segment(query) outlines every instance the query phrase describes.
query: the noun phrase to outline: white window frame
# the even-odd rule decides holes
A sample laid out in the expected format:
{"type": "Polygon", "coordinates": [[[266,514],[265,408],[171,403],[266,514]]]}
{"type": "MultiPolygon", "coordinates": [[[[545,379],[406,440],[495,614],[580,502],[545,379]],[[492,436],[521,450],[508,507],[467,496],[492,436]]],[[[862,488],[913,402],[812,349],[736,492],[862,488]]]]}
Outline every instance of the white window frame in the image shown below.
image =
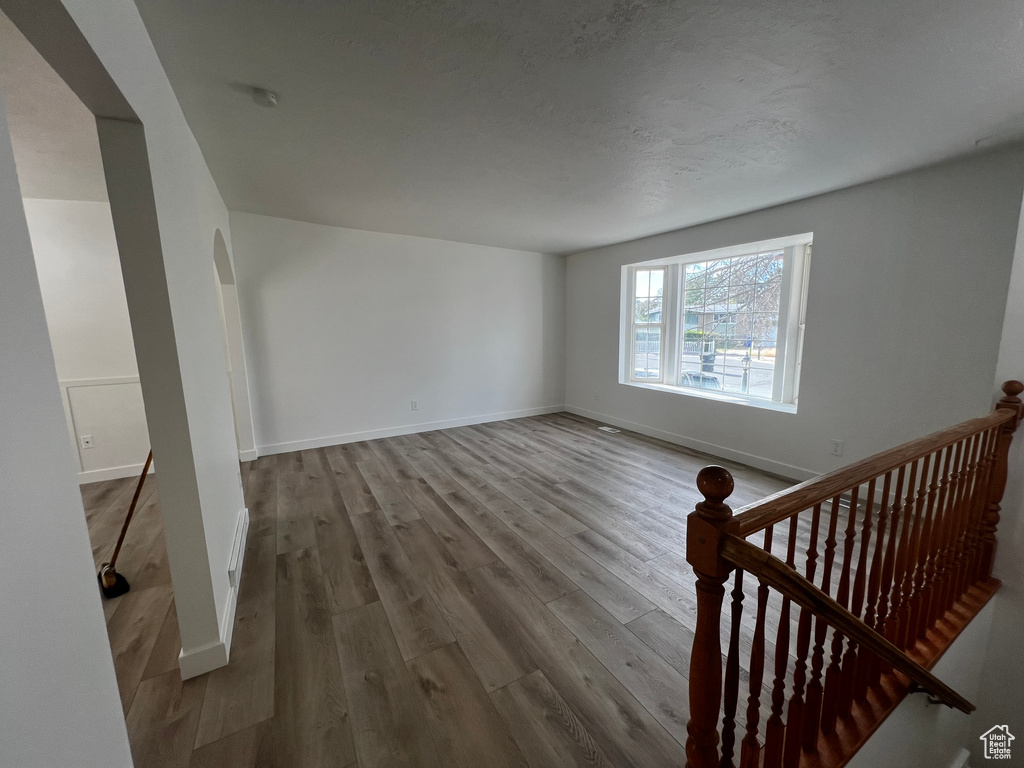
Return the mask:
{"type": "Polygon", "coordinates": [[[629,284],[628,288],[629,306],[629,362],[627,374],[630,382],[664,383],[666,373],[668,369],[666,357],[666,335],[669,324],[668,319],[671,315],[665,297],[669,293],[668,284],[670,269],[656,265],[652,267],[636,267],[629,272],[629,284]],[[663,274],[663,289],[661,319],[661,323],[635,323],[635,274],[638,269],[662,270],[663,274]],[[635,330],[638,326],[647,328],[658,327],[661,333],[661,351],[659,365],[659,376],[655,378],[637,378],[635,366],[636,355],[635,342],[636,337],[635,330]]]}
{"type": "Polygon", "coordinates": [[[813,232],[623,265],[621,275],[620,340],[620,361],[619,384],[668,391],[689,396],[747,405],[777,411],[795,413],[797,409],[805,325],[810,256],[813,232]],[[684,310],[682,300],[685,265],[698,262],[732,258],[783,250],[783,275],[772,399],[738,393],[683,386],[678,383],[683,341],[684,310]],[[634,347],[635,331],[634,277],[636,270],[665,267],[661,331],[662,337],[661,375],[659,379],[639,379],[634,377],[635,352],[634,347]]]}

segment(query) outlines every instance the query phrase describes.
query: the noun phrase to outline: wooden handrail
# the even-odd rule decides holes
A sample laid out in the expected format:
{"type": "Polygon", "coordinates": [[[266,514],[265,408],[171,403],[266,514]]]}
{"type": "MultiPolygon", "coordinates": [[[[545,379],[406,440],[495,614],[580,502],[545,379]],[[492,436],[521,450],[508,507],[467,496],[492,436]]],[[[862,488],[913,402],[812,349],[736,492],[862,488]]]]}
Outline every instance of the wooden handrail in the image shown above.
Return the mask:
{"type": "Polygon", "coordinates": [[[762,549],[736,536],[727,534],[723,537],[720,553],[726,560],[759,578],[785,596],[872,652],[947,705],[969,714],[976,709],[973,704],[912,659],[897,647],[780,560],[762,549]]]}
{"type": "Polygon", "coordinates": [[[877,477],[892,468],[907,464],[991,428],[1021,417],[1011,409],[998,409],[985,416],[970,420],[872,456],[832,472],[791,487],[735,511],[735,517],[739,524],[738,534],[746,537],[814,506],[829,500],[877,477]]]}
{"type": "Polygon", "coordinates": [[[727,501],[735,486],[731,474],[720,466],[705,467],[697,476],[697,487],[704,498],[687,518],[686,558],[696,577],[697,612],[690,666],[690,710],[686,747],[688,768],[734,768],[736,735],[743,732],[739,768],[843,765],[908,691],[907,678],[951,707],[970,713],[973,705],[927,670],[1000,585],[992,573],[1011,440],[1024,415],[1024,382],[1007,381],[994,412],[881,453],[779,493],[734,513],[727,501]],[[751,615],[743,618],[743,573],[758,577],[757,602],[751,615]],[[748,672],[745,714],[738,705],[740,666],[748,672]],[[729,611],[723,612],[726,580],[735,580],[729,611]],[[774,672],[768,691],[762,687],[766,656],[774,672]],[[785,534],[786,562],[771,554],[785,534]],[[771,715],[762,726],[764,694],[770,693],[771,715]],[[728,654],[723,653],[723,621],[729,615],[728,654]],[[774,632],[774,650],[769,651],[768,632],[774,632]]]}

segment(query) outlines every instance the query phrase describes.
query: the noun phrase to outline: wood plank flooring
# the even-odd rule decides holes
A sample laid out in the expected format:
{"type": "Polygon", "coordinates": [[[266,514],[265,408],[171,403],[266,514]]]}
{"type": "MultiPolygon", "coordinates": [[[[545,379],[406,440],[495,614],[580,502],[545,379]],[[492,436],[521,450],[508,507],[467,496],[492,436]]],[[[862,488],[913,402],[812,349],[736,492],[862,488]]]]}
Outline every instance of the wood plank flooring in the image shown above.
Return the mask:
{"type": "MultiPolygon", "coordinates": [[[[179,642],[155,479],[150,478],[120,564],[133,590],[104,606],[133,755],[138,766],[253,768],[445,766],[663,766],[684,764],[688,659],[695,617],[694,579],[684,560],[685,518],[699,498],[694,475],[707,463],[724,463],[735,473],[737,506],[786,487],[780,479],[629,432],[603,434],[594,422],[565,413],[268,456],[242,466],[250,522],[230,666],[182,683],[177,666],[179,642]]],[[[97,563],[108,557],[135,484],[132,479],[83,486],[83,496],[97,563]]],[[[744,583],[744,590],[752,599],[757,583],[744,583]]]]}

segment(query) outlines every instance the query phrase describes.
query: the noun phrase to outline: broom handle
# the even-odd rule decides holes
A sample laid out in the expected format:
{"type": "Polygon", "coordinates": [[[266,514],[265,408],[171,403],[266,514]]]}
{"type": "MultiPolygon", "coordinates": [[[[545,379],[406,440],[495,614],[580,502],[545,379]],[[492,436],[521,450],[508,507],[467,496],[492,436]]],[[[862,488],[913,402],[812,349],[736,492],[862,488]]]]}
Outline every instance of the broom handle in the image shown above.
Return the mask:
{"type": "Polygon", "coordinates": [[[136,507],[139,498],[153,458],[152,450],[150,450],[140,477],[125,521],[111,559],[109,565],[113,568],[115,564],[129,525],[136,507]]]}

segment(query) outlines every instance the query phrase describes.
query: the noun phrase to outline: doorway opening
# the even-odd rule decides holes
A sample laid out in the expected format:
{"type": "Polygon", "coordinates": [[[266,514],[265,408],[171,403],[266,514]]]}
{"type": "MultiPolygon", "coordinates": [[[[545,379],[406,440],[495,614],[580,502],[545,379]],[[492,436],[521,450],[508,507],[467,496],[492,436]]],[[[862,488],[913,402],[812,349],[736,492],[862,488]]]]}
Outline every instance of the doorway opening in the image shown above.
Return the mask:
{"type": "MultiPolygon", "coordinates": [[[[0,81],[47,324],[96,570],[111,558],[150,449],[150,436],[131,320],[95,117],[6,15],[0,14],[0,81]]],[[[123,711],[127,717],[135,695],[145,677],[178,662],[177,619],[157,484],[153,471],[145,481],[115,569],[131,584],[129,593],[102,602],[123,711]],[[140,626],[154,625],[153,640],[161,633],[170,641],[162,658],[140,665],[136,652],[140,626]]]]}
{"type": "Polygon", "coordinates": [[[229,252],[222,233],[219,229],[215,232],[213,248],[214,272],[217,285],[217,293],[225,355],[225,361],[235,427],[235,432],[240,461],[251,461],[257,457],[256,452],[248,386],[248,379],[243,345],[240,314],[234,270],[229,252]]]}

